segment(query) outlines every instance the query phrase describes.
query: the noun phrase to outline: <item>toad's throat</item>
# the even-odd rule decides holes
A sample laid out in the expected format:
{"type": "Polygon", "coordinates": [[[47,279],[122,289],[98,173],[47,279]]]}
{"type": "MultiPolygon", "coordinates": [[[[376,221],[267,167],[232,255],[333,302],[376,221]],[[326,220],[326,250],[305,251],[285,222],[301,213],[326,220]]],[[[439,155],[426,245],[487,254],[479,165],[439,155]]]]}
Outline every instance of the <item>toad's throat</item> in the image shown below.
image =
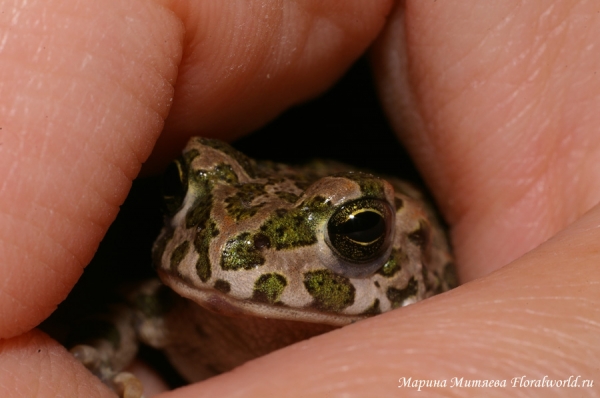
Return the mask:
{"type": "Polygon", "coordinates": [[[158,269],[160,280],[180,295],[213,312],[227,316],[240,317],[258,317],[326,324],[340,327],[368,317],[364,315],[353,315],[323,312],[311,307],[295,308],[279,304],[270,304],[238,299],[213,289],[204,289],[188,284],[184,280],[158,269]]]}

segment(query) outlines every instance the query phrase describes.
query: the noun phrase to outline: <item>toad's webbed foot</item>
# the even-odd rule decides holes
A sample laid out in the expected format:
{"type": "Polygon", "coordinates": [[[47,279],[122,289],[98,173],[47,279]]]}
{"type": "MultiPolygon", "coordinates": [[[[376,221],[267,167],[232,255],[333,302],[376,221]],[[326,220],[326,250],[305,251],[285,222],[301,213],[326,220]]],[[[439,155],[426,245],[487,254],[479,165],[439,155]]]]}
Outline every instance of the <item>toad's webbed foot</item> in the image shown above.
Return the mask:
{"type": "Polygon", "coordinates": [[[82,321],[74,331],[73,342],[77,344],[69,350],[83,365],[110,387],[121,397],[132,398],[141,398],[143,390],[141,382],[132,374],[128,372],[123,372],[124,368],[130,364],[137,354],[138,342],[133,320],[135,316],[134,310],[125,305],[112,305],[107,312],[82,321]]]}
{"type": "Polygon", "coordinates": [[[143,398],[143,386],[139,379],[131,373],[127,372],[118,372],[113,369],[109,363],[102,359],[102,356],[96,348],[88,345],[78,345],[69,350],[75,357],[95,375],[117,393],[120,398],[143,398]]]}

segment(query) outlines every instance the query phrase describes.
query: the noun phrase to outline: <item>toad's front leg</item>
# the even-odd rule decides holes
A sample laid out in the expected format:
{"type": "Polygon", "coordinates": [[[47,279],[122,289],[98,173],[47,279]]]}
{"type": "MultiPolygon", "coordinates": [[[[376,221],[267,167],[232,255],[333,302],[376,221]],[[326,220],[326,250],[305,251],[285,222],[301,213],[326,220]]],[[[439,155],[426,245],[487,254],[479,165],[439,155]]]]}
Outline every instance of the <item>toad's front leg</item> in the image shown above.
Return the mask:
{"type": "Polygon", "coordinates": [[[73,332],[71,340],[77,343],[69,351],[96,376],[115,391],[120,397],[129,398],[142,398],[143,390],[141,383],[132,373],[122,371],[135,359],[138,348],[138,340],[134,326],[135,313],[130,307],[120,304],[110,305],[107,312],[95,315],[82,321],[73,332]]]}
{"type": "Polygon", "coordinates": [[[141,382],[132,374],[124,371],[133,361],[137,353],[140,341],[155,347],[160,347],[163,343],[164,336],[162,319],[161,315],[166,302],[164,293],[166,289],[158,280],[150,280],[129,291],[126,295],[126,303],[110,305],[107,311],[92,316],[80,322],[73,332],[71,338],[71,353],[94,374],[115,391],[120,397],[131,398],[138,398],[142,397],[143,390],[141,382]]]}

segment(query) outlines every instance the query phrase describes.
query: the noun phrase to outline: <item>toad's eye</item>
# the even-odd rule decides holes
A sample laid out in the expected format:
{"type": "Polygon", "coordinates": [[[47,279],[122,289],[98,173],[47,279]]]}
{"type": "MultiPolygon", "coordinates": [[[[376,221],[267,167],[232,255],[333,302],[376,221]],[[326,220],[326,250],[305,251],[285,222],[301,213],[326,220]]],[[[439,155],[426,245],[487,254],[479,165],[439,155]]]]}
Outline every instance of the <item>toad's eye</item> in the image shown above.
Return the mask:
{"type": "Polygon", "coordinates": [[[342,258],[348,262],[358,264],[370,262],[384,255],[389,249],[392,239],[392,228],[394,215],[390,205],[384,200],[366,198],[356,200],[342,205],[332,216],[329,220],[327,227],[328,242],[330,247],[342,258]]]}
{"type": "Polygon", "coordinates": [[[164,174],[162,182],[162,193],[164,205],[166,212],[169,216],[173,216],[181,207],[188,189],[187,178],[187,171],[182,161],[180,160],[175,160],[169,164],[164,174]]]}

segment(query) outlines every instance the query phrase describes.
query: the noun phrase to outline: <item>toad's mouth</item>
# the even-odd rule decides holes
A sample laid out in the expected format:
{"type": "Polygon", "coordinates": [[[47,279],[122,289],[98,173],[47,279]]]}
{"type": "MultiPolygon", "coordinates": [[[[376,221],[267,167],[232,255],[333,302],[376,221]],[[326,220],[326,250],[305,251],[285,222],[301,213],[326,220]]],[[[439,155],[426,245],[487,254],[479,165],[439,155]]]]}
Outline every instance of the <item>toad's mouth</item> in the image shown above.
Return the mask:
{"type": "Polygon", "coordinates": [[[238,299],[213,289],[202,289],[196,286],[191,286],[184,281],[162,270],[158,270],[160,279],[175,292],[184,297],[213,312],[223,315],[237,317],[255,317],[286,320],[332,325],[340,327],[368,317],[364,315],[354,315],[324,312],[312,307],[295,308],[279,304],[272,304],[238,299]]]}

